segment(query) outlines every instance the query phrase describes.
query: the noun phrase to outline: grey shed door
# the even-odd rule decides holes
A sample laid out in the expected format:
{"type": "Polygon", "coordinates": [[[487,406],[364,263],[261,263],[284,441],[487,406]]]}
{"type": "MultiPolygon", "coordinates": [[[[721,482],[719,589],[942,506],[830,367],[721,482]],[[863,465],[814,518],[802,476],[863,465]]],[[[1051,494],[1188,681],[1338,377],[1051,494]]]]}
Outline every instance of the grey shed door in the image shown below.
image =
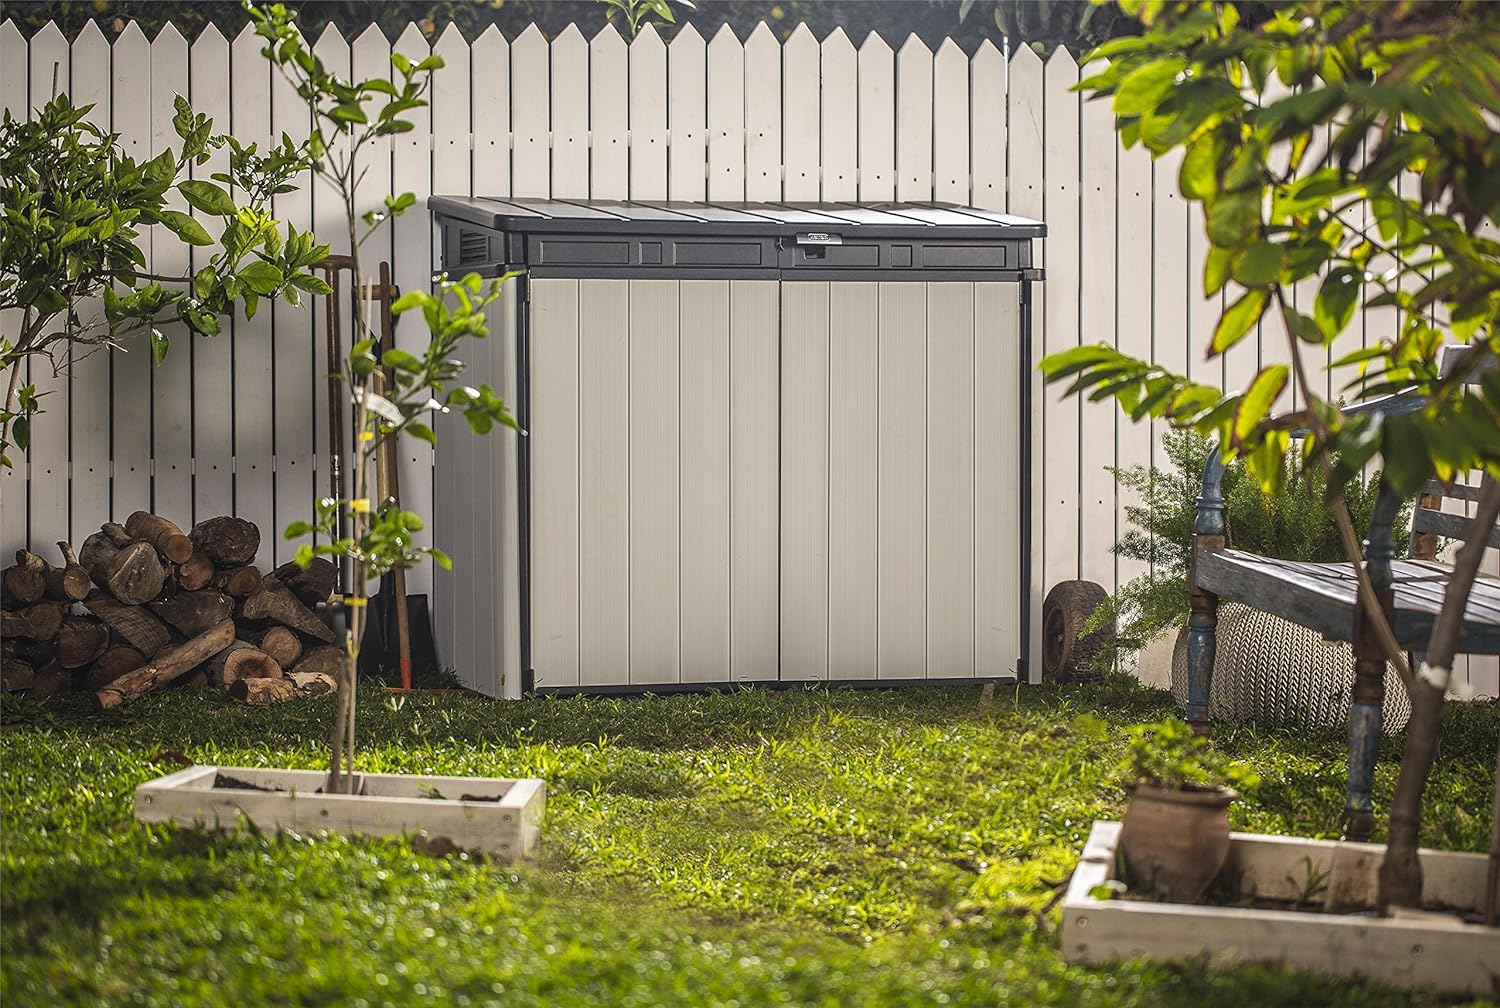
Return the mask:
{"type": "Polygon", "coordinates": [[[536,688],[645,687],[733,682],[958,679],[1012,675],[1019,650],[1017,479],[1018,288],[1016,284],[536,279],[531,293],[531,646],[536,688]]]}

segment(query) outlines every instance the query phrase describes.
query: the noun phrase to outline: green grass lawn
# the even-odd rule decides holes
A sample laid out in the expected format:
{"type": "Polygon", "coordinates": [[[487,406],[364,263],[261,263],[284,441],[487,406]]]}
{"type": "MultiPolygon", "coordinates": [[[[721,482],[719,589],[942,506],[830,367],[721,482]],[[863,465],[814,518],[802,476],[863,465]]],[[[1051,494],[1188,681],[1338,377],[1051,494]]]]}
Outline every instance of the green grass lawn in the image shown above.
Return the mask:
{"type": "MultiPolygon", "coordinates": [[[[1080,713],[1103,719],[1112,729],[1169,713],[1166,694],[1116,682],[1092,687],[1006,689],[982,708],[978,688],[497,702],[456,695],[362,697],[360,768],[371,771],[544,777],[551,789],[542,863],[519,867],[417,853],[411,843],[320,835],[230,835],[135,824],[130,815],[133,786],[177,767],[178,753],[201,763],[319,767],[332,698],[248,710],[209,692],[168,691],[102,715],[66,708],[0,734],[4,837],[0,905],[0,1001],[9,1006],[76,1004],[603,1005],[1184,1005],[1428,1004],[1432,999],[1264,968],[1210,969],[1199,963],[1084,969],[1064,965],[1057,951],[1055,912],[1038,921],[1036,911],[1070,870],[1092,819],[1119,815],[1124,796],[1110,780],[1123,743],[1072,727],[1080,713]]],[[[1343,732],[1222,727],[1218,744],[1256,765],[1265,783],[1234,810],[1236,828],[1334,836],[1344,780],[1343,732]]],[[[1485,849],[1500,708],[1450,710],[1424,843],[1473,850],[1485,849]]],[[[1379,802],[1388,802],[1400,749],[1388,739],[1378,773],[1379,802]]]]}

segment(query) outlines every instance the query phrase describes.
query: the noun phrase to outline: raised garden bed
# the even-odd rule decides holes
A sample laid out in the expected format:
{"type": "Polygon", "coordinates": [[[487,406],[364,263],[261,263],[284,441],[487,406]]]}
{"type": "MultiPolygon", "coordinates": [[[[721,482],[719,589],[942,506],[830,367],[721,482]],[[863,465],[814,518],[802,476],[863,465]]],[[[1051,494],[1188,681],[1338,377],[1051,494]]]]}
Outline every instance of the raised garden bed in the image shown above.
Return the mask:
{"type": "Polygon", "coordinates": [[[242,816],[261,830],[287,829],[301,832],[321,829],[375,836],[390,836],[425,831],[432,839],[445,839],[458,849],[480,851],[509,860],[536,855],[546,799],[543,780],[383,774],[359,774],[352,794],[323,793],[324,771],[263,769],[196,765],[138,785],[135,791],[135,818],[147,822],[166,822],[232,829],[242,816]]]}
{"type": "Polygon", "coordinates": [[[1422,849],[1425,910],[1386,918],[1374,914],[1378,869],[1385,850],[1379,845],[1233,832],[1230,855],[1214,889],[1228,905],[1193,905],[1094,897],[1094,890],[1118,878],[1116,854],[1120,823],[1096,821],[1064,901],[1062,951],[1068,962],[1094,962],[1138,958],[1166,959],[1205,956],[1215,963],[1266,962],[1333,975],[1376,979],[1407,987],[1431,987],[1455,993],[1490,993],[1500,972],[1500,929],[1473,922],[1480,910],[1486,875],[1485,855],[1422,849]]]}

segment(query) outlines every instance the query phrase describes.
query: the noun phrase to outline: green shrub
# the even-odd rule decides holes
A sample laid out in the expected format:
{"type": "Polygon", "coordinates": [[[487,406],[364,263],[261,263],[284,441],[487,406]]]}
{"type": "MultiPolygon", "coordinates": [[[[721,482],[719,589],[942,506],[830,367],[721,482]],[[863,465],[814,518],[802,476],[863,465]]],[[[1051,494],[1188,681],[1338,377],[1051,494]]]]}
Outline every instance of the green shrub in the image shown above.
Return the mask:
{"type": "Polygon", "coordinates": [[[1177,718],[1169,718],[1159,722],[1137,725],[1128,730],[1129,739],[1127,753],[1119,768],[1126,786],[1147,782],[1167,788],[1187,790],[1208,790],[1220,787],[1250,788],[1256,785],[1260,779],[1246,764],[1229,759],[1209,746],[1207,738],[1195,734],[1187,723],[1177,718]]]}

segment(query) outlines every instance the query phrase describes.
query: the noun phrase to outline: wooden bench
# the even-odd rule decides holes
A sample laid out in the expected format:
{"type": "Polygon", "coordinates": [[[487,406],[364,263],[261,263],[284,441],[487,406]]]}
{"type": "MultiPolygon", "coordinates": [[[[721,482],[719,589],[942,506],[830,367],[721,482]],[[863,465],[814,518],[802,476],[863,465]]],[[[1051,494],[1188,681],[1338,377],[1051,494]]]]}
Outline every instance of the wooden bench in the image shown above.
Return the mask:
{"type": "MultiPolygon", "coordinates": [[[[1217,448],[1210,452],[1197,505],[1190,584],[1191,608],[1188,631],[1188,719],[1199,732],[1208,732],[1210,684],[1216,651],[1217,608],[1220,601],[1235,601],[1278,616],[1354,646],[1355,676],[1349,724],[1349,778],[1344,820],[1349,838],[1367,840],[1373,827],[1372,779],[1382,720],[1385,662],[1373,632],[1364,623],[1357,572],[1350,563],[1306,563],[1269,558],[1231,549],[1226,542],[1226,510],[1222,492],[1223,462],[1217,448]]],[[[1472,522],[1463,516],[1440,511],[1443,497],[1477,500],[1477,487],[1429,483],[1414,502],[1410,558],[1395,560],[1391,525],[1403,501],[1382,481],[1364,549],[1364,562],[1372,588],[1394,631],[1398,644],[1413,655],[1412,669],[1417,670],[1443,599],[1452,568],[1434,560],[1439,537],[1468,539],[1472,522]]],[[[1470,654],[1500,654],[1500,579],[1480,574],[1467,604],[1459,651],[1470,654]]],[[[1405,412],[1420,408],[1420,401],[1391,396],[1352,408],[1356,411],[1405,412]]],[[[1500,548],[1499,527],[1476,532],[1500,548]]]]}

